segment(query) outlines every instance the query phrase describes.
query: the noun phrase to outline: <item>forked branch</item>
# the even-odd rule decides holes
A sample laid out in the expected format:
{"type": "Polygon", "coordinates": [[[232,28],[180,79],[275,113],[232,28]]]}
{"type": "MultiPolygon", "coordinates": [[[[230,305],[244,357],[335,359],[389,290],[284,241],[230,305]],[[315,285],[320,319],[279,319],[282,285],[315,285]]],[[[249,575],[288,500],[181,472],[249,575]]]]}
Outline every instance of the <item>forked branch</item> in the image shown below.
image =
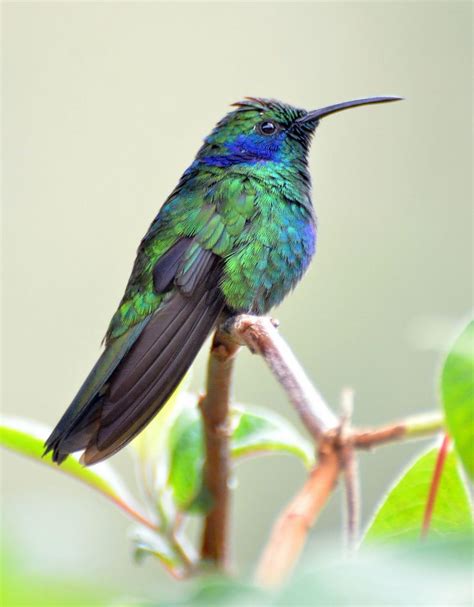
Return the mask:
{"type": "Polygon", "coordinates": [[[357,531],[358,505],[355,450],[372,448],[385,443],[435,434],[443,429],[443,416],[437,413],[411,418],[376,429],[357,430],[344,423],[336,416],[309,379],[286,343],[276,330],[274,321],[269,318],[241,315],[235,318],[216,334],[211,352],[208,374],[208,393],[201,403],[204,419],[207,457],[205,469],[206,483],[216,502],[206,520],[202,556],[221,564],[225,563],[227,542],[228,490],[227,485],[228,463],[227,417],[229,409],[229,391],[233,359],[239,345],[246,345],[252,352],[261,355],[282,387],[317,445],[318,461],[303,487],[287,507],[276,522],[258,568],[257,578],[262,585],[271,586],[282,583],[294,566],[302,549],[309,530],[330,496],[340,474],[344,471],[347,494],[349,538],[354,543],[357,531]]]}

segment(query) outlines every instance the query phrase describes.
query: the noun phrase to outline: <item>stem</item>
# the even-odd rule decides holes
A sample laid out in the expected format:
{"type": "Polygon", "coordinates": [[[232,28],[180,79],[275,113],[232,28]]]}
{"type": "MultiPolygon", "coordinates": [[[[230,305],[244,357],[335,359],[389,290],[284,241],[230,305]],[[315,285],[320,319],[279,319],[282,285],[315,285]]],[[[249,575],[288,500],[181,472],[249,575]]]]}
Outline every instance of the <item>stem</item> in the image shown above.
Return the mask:
{"type": "Polygon", "coordinates": [[[445,434],[437,456],[437,458],[428,496],[422,524],[421,538],[425,538],[427,536],[431,522],[437,495],[444,466],[449,450],[450,438],[448,434],[445,434]]]}
{"type": "Polygon", "coordinates": [[[368,449],[391,442],[407,439],[414,439],[421,438],[435,434],[444,429],[445,423],[443,413],[435,412],[410,417],[405,420],[387,425],[380,428],[363,430],[354,430],[351,435],[350,438],[355,448],[362,449],[368,449]]]}
{"type": "Polygon", "coordinates": [[[341,406],[342,412],[339,439],[341,443],[341,461],[344,479],[345,488],[347,523],[347,546],[350,553],[355,547],[359,533],[360,509],[360,490],[357,459],[354,447],[352,443],[348,438],[354,407],[354,394],[352,389],[347,388],[342,391],[341,406]]]}
{"type": "Polygon", "coordinates": [[[344,484],[345,482],[347,521],[347,548],[352,552],[356,546],[359,536],[360,514],[360,490],[357,459],[354,448],[348,448],[342,452],[344,484]]]}
{"type": "Polygon", "coordinates": [[[213,561],[219,568],[226,568],[228,553],[229,490],[228,483],[230,466],[229,445],[229,415],[231,380],[235,355],[239,347],[236,343],[230,340],[228,336],[218,330],[214,336],[209,358],[207,378],[207,393],[200,401],[199,405],[201,410],[204,428],[204,434],[206,449],[206,459],[204,467],[204,483],[212,498],[212,506],[205,520],[201,549],[201,559],[213,561]]]}
{"type": "Polygon", "coordinates": [[[131,506],[123,501],[119,501],[111,497],[110,499],[129,516],[134,519],[142,525],[145,526],[155,532],[159,532],[159,527],[136,510],[131,506]]]}
{"type": "Polygon", "coordinates": [[[340,471],[340,459],[338,454],[330,443],[323,443],[320,447],[318,463],[311,473],[305,484],[280,516],[274,526],[268,543],[262,555],[256,576],[257,582],[266,587],[271,587],[281,584],[289,574],[296,563],[303,548],[308,532],[324,506],[334,487],[340,471]]]}

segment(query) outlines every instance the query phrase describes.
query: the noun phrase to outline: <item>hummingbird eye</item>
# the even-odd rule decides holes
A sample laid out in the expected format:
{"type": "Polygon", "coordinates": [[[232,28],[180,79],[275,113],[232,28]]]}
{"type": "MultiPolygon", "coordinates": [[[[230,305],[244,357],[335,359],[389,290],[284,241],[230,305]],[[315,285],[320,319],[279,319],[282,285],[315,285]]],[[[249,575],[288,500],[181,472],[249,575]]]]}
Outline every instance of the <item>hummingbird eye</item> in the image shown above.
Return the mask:
{"type": "Polygon", "coordinates": [[[274,134],[277,130],[277,126],[274,122],[269,120],[267,120],[260,122],[257,126],[257,131],[261,134],[267,136],[274,134]]]}

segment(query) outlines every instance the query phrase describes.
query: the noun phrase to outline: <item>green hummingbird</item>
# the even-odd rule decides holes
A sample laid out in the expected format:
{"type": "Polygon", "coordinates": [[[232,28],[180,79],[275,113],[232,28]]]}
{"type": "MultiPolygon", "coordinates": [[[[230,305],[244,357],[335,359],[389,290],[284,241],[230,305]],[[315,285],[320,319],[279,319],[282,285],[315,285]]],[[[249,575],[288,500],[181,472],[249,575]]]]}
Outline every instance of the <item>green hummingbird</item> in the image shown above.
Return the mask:
{"type": "Polygon", "coordinates": [[[86,465],[94,464],[114,454],[132,440],[162,408],[189,368],[209,334],[219,322],[240,313],[263,315],[282,300],[301,278],[315,253],[316,241],[316,219],[312,203],[308,156],[311,139],[322,117],[356,106],[400,100],[400,97],[372,97],[332,105],[313,111],[306,111],[274,100],[246,98],[221,120],[204,142],[193,162],[163,205],[140,244],[127,288],[105,336],[105,349],[76,396],[45,443],[45,453],[52,451],[52,459],[59,464],[71,453],[84,449],[81,461],[86,465]]]}

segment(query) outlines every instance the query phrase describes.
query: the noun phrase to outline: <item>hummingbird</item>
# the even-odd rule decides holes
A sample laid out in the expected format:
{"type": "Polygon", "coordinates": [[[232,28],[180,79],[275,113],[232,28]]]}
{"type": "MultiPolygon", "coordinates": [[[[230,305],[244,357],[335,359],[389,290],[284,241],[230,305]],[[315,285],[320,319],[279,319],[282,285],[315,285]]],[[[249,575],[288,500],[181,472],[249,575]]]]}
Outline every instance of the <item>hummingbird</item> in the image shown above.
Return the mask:
{"type": "Polygon", "coordinates": [[[249,97],[234,104],[234,109],[223,118],[204,141],[195,158],[159,211],[141,242],[124,295],[106,333],[104,350],[74,399],[45,443],[45,453],[52,452],[52,460],[60,465],[70,453],[83,450],[81,462],[88,466],[110,457],[130,442],[160,411],[187,371],[210,333],[219,323],[241,313],[264,315],[292,290],[306,271],[316,249],[316,218],[312,202],[308,156],[311,140],[321,119],[337,112],[358,106],[396,101],[401,97],[375,97],[353,100],[308,111],[274,100],[249,97]]]}

